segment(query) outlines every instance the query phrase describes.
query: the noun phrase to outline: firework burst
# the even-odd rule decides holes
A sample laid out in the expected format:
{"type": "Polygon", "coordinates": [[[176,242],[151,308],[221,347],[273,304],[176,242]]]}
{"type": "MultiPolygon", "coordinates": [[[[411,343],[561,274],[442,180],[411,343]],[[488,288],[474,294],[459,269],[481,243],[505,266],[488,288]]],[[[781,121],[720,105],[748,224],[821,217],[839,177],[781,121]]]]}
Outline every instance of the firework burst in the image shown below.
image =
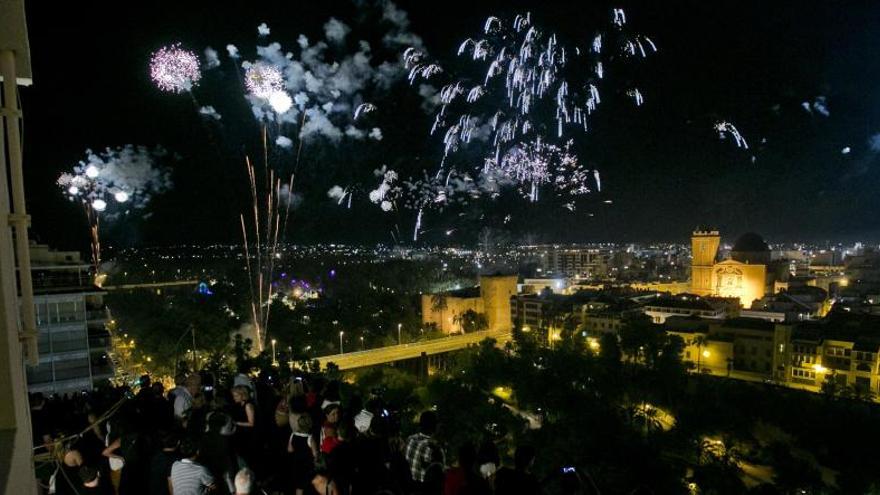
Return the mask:
{"type": "MultiPolygon", "coordinates": [[[[430,133],[442,137],[443,157],[431,183],[443,178],[431,201],[421,201],[417,217],[419,225],[424,219],[424,209],[450,202],[454,194],[465,193],[465,198],[498,197],[499,188],[513,186],[529,201],[538,201],[541,188],[550,188],[569,210],[575,208],[574,198],[600,188],[598,172],[583,168],[573,150],[572,134],[588,133],[590,116],[601,104],[600,85],[615,62],[645,58],[658,49],[653,41],[644,35],[626,33],[627,17],[623,9],[612,9],[608,31],[594,34],[587,46],[565,45],[555,33],[544,30],[535,25],[530,14],[517,15],[512,21],[489,16],[480,36],[467,39],[458,46],[457,55],[468,60],[462,67],[474,68],[474,74],[455,75],[439,90],[438,107],[430,133]],[[474,167],[471,159],[456,159],[456,152],[474,144],[488,149],[481,167],[474,167]],[[449,188],[455,177],[463,177],[462,188],[449,188]]],[[[420,79],[438,78],[447,73],[418,48],[412,46],[403,53],[411,85],[420,79]]],[[[643,105],[645,98],[637,86],[617,89],[637,106],[643,105]]]]}
{"type": "Polygon", "coordinates": [[[283,92],[284,82],[280,69],[274,65],[262,63],[255,63],[250,65],[246,68],[244,79],[245,85],[250,94],[263,99],[268,100],[279,92],[283,92]]]}
{"type": "Polygon", "coordinates": [[[142,146],[127,145],[119,148],[108,148],[102,152],[97,153],[87,150],[85,159],[74,166],[72,172],[62,173],[56,182],[68,199],[82,205],[88,221],[92,246],[92,261],[97,274],[100,267],[100,250],[99,221],[102,216],[108,220],[114,220],[132,211],[145,208],[153,196],[171,188],[170,174],[167,170],[157,165],[158,160],[168,155],[163,148],[150,149],[142,146]]]}
{"type": "Polygon", "coordinates": [[[199,60],[193,52],[183,49],[179,43],[164,47],[153,53],[150,64],[150,77],[160,90],[175,93],[180,93],[189,91],[197,84],[201,77],[199,60]]]}

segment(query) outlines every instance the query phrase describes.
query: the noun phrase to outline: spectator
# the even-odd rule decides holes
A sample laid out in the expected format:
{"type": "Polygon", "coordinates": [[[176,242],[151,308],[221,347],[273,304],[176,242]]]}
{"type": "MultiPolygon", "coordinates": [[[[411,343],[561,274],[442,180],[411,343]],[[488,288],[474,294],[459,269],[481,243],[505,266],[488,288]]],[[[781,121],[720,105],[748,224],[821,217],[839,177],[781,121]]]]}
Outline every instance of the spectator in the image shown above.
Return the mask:
{"type": "Polygon", "coordinates": [[[177,394],[182,392],[185,390],[186,380],[186,375],[182,373],[175,375],[175,387],[168,392],[168,399],[172,404],[176,401],[177,394]]]}
{"type": "Polygon", "coordinates": [[[336,445],[331,449],[327,458],[329,471],[332,479],[336,482],[337,488],[342,495],[346,495],[351,493],[351,484],[354,477],[355,457],[356,454],[352,436],[355,430],[353,426],[346,422],[340,422],[336,432],[336,445]]]}
{"type": "Polygon", "coordinates": [[[236,473],[234,480],[234,495],[251,495],[255,493],[253,486],[254,482],[254,474],[250,469],[242,468],[236,473]]]}
{"type": "Polygon", "coordinates": [[[326,425],[322,429],[322,435],[323,439],[321,442],[320,451],[324,454],[329,454],[341,443],[337,435],[337,430],[336,426],[326,425]]]}
{"type": "Polygon", "coordinates": [[[77,488],[76,492],[80,495],[112,495],[114,491],[110,483],[102,478],[98,469],[92,466],[82,466],[79,471],[79,478],[81,482],[81,486],[77,488]]]}
{"type": "MultiPolygon", "coordinates": [[[[323,408],[322,408],[324,417],[320,434],[320,444],[324,452],[325,439],[329,436],[335,437],[335,431],[340,419],[341,411],[341,406],[337,403],[332,403],[323,408]]],[[[330,444],[335,446],[335,441],[331,441],[330,444]]],[[[330,451],[328,449],[325,453],[330,451]]]]}
{"type": "Polygon", "coordinates": [[[170,477],[172,465],[177,459],[177,450],[178,440],[176,436],[170,433],[164,433],[161,437],[160,450],[153,455],[150,460],[149,475],[149,486],[148,484],[149,495],[169,495],[168,477],[170,477]]]}
{"type": "Polygon", "coordinates": [[[74,495],[78,493],[80,479],[79,474],[80,469],[83,464],[83,457],[75,445],[71,445],[64,454],[60,465],[54,476],[55,495],[74,495]]]}
{"type": "Polygon", "coordinates": [[[233,436],[233,446],[235,451],[244,461],[250,467],[254,467],[254,462],[253,455],[255,440],[256,412],[255,406],[251,398],[250,389],[243,385],[235,385],[232,390],[232,394],[234,403],[232,411],[232,417],[236,430],[233,436]]]}
{"type": "Polygon", "coordinates": [[[195,373],[186,378],[184,387],[177,386],[174,390],[174,414],[176,419],[184,425],[188,418],[193,401],[194,396],[199,392],[201,384],[201,379],[199,375],[195,373]]]}
{"type": "Polygon", "coordinates": [[[494,479],[494,476],[500,462],[500,457],[496,446],[493,440],[488,436],[480,445],[477,455],[477,464],[479,467],[479,471],[482,477],[488,480],[494,479]]]}
{"type": "Polygon", "coordinates": [[[213,477],[218,481],[218,488],[223,493],[234,491],[233,478],[238,469],[238,465],[232,447],[230,437],[224,434],[224,430],[231,421],[226,413],[213,411],[208,419],[207,431],[202,437],[199,445],[200,463],[208,469],[213,477]]]}
{"type": "Polygon", "coordinates": [[[516,447],[514,458],[514,469],[506,467],[500,469],[496,476],[495,485],[495,489],[497,493],[517,495],[537,495],[540,490],[539,484],[537,479],[530,471],[534,461],[535,455],[535,451],[533,447],[526,445],[516,447]]]}
{"type": "Polygon", "coordinates": [[[50,417],[49,413],[46,407],[46,399],[42,393],[37,392],[30,396],[31,421],[34,447],[44,446],[48,449],[52,442],[52,431],[50,417]]]}
{"type": "Polygon", "coordinates": [[[198,455],[198,447],[194,440],[187,438],[180,443],[180,452],[182,459],[173,463],[169,480],[172,495],[202,495],[215,488],[215,481],[207,468],[196,462],[198,455]]]}
{"type": "Polygon", "coordinates": [[[309,487],[313,478],[314,464],[318,449],[312,431],[313,424],[310,415],[301,415],[298,420],[297,429],[293,431],[289,439],[287,451],[290,459],[289,469],[292,487],[297,495],[302,495],[309,487]]]}
{"type": "Polygon", "coordinates": [[[326,458],[324,455],[320,455],[317,459],[315,465],[315,475],[311,483],[312,487],[318,495],[341,495],[337,488],[336,484],[331,478],[327,466],[326,458]]]}
{"type": "Polygon", "coordinates": [[[420,488],[425,479],[425,474],[428,467],[434,459],[439,459],[439,463],[445,465],[445,458],[442,450],[433,437],[437,428],[437,415],[432,411],[426,411],[421,414],[419,422],[419,432],[409,437],[406,444],[405,457],[409,466],[411,476],[416,488],[420,488]]]}
{"type": "Polygon", "coordinates": [[[458,452],[457,466],[448,470],[445,476],[443,495],[470,495],[491,494],[491,488],[489,484],[481,475],[478,470],[476,449],[472,443],[467,442],[459,447],[458,452]]]}

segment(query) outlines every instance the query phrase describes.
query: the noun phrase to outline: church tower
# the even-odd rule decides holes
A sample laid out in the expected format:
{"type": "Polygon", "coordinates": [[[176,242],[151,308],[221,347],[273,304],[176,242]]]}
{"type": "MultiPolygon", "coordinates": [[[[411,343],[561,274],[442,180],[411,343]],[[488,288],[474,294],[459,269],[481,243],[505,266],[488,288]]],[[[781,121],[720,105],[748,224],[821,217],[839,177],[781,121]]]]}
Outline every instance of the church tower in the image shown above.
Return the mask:
{"type": "Polygon", "coordinates": [[[698,229],[693,232],[692,237],[691,292],[701,296],[711,295],[713,293],[712,280],[712,270],[715,263],[720,241],[720,236],[718,231],[713,229],[698,229]]]}

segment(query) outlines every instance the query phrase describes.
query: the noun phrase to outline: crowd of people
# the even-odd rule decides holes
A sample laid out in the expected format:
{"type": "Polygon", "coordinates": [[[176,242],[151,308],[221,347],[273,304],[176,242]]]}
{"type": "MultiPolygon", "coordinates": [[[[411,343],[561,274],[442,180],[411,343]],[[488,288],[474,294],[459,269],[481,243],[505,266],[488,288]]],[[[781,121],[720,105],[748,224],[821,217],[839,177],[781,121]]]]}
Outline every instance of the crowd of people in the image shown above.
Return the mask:
{"type": "MultiPolygon", "coordinates": [[[[413,416],[412,432],[402,431],[399,413],[390,412],[380,390],[341,398],[340,382],[326,379],[323,375],[294,376],[281,385],[240,373],[223,387],[213,376],[196,373],[176,378],[176,386],[167,392],[161,383],[151,383],[148,376],[142,377],[136,393],[124,388],[48,400],[36,393],[32,398],[35,449],[49,451],[55,465],[45,482],[49,491],[57,494],[148,495],[254,494],[329,495],[460,495],[544,493],[541,482],[530,472],[536,451],[528,445],[519,445],[509,466],[503,465],[496,445],[490,440],[475,439],[457,447],[452,456],[437,438],[438,417],[431,409],[413,416]]],[[[562,493],[588,493],[574,469],[562,473],[562,493]]]]}

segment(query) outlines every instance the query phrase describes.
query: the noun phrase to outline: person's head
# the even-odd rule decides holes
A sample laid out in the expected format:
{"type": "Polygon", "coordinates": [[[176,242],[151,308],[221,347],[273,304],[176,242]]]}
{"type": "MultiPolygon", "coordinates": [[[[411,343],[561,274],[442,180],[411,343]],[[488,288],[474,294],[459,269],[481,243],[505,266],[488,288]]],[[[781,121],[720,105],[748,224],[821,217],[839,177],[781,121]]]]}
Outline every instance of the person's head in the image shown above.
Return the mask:
{"type": "Polygon", "coordinates": [[[238,471],[234,479],[235,491],[235,495],[251,495],[253,488],[254,473],[248,468],[243,468],[238,471]]]}
{"type": "Polygon", "coordinates": [[[32,408],[42,408],[46,401],[44,394],[42,392],[38,392],[30,395],[30,400],[32,408]]]}
{"type": "Polygon", "coordinates": [[[309,415],[305,414],[299,417],[297,423],[297,430],[301,433],[310,433],[313,427],[313,423],[312,419],[309,415]]]}
{"type": "Polygon", "coordinates": [[[299,414],[303,414],[307,412],[308,408],[307,402],[304,395],[300,395],[298,396],[292,396],[289,401],[288,408],[290,413],[299,414]]]}
{"type": "Polygon", "coordinates": [[[420,432],[426,435],[433,435],[436,431],[438,423],[438,419],[436,413],[429,410],[422,413],[419,420],[419,428],[420,432]]]}
{"type": "Polygon", "coordinates": [[[200,390],[201,384],[201,377],[198,373],[193,373],[186,378],[185,385],[190,394],[194,395],[200,390]]]}
{"type": "Polygon", "coordinates": [[[78,473],[81,480],[84,486],[90,487],[94,487],[98,485],[99,481],[99,473],[98,469],[92,466],[88,465],[84,465],[79,469],[78,473]]]}
{"type": "Polygon", "coordinates": [[[160,397],[164,396],[164,385],[160,382],[153,382],[151,385],[151,389],[153,393],[156,397],[160,397]]]}
{"type": "Polygon", "coordinates": [[[341,407],[337,404],[330,404],[324,408],[325,421],[330,424],[336,424],[340,421],[341,407]]]}
{"type": "Polygon", "coordinates": [[[250,398],[250,391],[247,387],[242,385],[239,385],[232,388],[232,395],[234,402],[239,403],[243,403],[247,402],[250,398]]]}
{"type": "Polygon", "coordinates": [[[531,466],[535,458],[536,453],[534,447],[527,445],[521,445],[516,448],[514,460],[515,469],[519,471],[527,471],[531,466]]]}
{"type": "Polygon", "coordinates": [[[145,374],[140,376],[139,383],[141,388],[145,390],[150,388],[151,386],[151,379],[149,375],[145,374]]]}
{"type": "Polygon", "coordinates": [[[337,380],[333,380],[326,383],[322,394],[325,399],[331,401],[340,401],[339,383],[337,380]]]}
{"type": "Polygon", "coordinates": [[[290,398],[300,397],[305,395],[305,387],[301,377],[292,377],[290,385],[290,398]]]}
{"type": "Polygon", "coordinates": [[[180,443],[179,449],[180,453],[183,458],[191,459],[195,458],[198,454],[198,445],[196,441],[192,438],[187,437],[183,439],[180,443]]]}
{"type": "Polygon", "coordinates": [[[220,411],[215,411],[210,414],[207,423],[208,431],[212,433],[220,433],[227,425],[231,421],[228,415],[220,411]]]}
{"type": "Polygon", "coordinates": [[[166,432],[161,434],[160,441],[161,448],[166,451],[172,451],[176,449],[178,445],[179,441],[177,435],[171,432],[166,432]]]}
{"type": "Polygon", "coordinates": [[[178,386],[184,386],[186,383],[187,376],[183,373],[180,373],[175,376],[175,385],[178,386]]]}

